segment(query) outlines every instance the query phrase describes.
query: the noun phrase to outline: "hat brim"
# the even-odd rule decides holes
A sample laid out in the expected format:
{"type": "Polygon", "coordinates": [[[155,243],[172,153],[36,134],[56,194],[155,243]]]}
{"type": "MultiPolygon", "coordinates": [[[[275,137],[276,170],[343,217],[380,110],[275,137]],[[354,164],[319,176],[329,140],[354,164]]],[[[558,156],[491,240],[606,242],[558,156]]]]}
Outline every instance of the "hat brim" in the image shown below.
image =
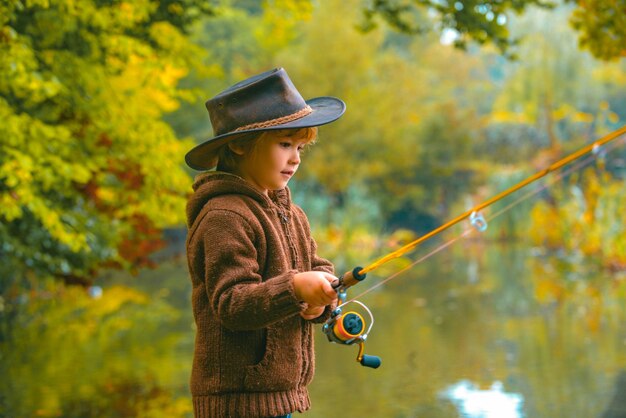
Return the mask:
{"type": "Polygon", "coordinates": [[[256,132],[287,129],[296,129],[312,127],[324,125],[334,121],[341,117],[345,111],[346,107],[345,103],[340,99],[333,97],[324,96],[311,99],[305,102],[311,107],[312,112],[302,118],[274,126],[231,132],[213,137],[196,146],[186,154],[185,159],[187,165],[193,169],[200,171],[209,170],[213,168],[217,165],[217,152],[220,147],[228,142],[241,136],[252,132],[256,132]]]}

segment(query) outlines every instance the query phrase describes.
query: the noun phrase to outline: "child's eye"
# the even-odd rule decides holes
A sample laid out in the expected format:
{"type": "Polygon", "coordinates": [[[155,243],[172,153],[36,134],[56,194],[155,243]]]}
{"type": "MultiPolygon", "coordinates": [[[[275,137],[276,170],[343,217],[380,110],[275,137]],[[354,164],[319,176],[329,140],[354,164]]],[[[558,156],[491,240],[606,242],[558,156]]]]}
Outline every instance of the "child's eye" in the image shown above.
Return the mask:
{"type": "Polygon", "coordinates": [[[280,142],[280,146],[284,148],[288,148],[291,147],[291,143],[289,142],[280,142]]]}

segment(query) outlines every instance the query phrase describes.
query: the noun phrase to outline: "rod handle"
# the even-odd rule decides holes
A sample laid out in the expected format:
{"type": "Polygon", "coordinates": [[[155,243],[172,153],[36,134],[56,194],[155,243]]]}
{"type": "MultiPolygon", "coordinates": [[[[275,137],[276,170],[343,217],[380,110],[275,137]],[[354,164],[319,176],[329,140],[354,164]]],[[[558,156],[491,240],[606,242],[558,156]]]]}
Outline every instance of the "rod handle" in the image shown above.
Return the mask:
{"type": "Polygon", "coordinates": [[[346,288],[350,287],[358,283],[366,278],[366,273],[362,274],[358,273],[362,270],[362,267],[358,266],[360,267],[356,267],[351,271],[349,271],[343,274],[339,279],[334,281],[331,285],[335,290],[341,286],[346,288]]]}

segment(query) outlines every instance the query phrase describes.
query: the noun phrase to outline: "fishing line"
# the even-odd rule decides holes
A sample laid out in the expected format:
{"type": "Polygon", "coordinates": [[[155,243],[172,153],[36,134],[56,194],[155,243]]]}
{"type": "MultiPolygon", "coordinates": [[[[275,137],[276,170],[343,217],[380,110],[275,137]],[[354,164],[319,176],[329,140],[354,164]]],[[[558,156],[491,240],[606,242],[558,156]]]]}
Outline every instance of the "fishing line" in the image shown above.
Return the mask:
{"type": "Polygon", "coordinates": [[[367,273],[379,267],[392,259],[398,258],[432,237],[446,230],[469,217],[474,225],[474,221],[473,217],[483,209],[553,172],[558,170],[585,155],[592,152],[595,154],[604,145],[616,139],[626,132],[626,126],[622,127],[587,145],[553,163],[544,169],[519,182],[453,219],[415,240],[375,261],[371,264],[365,267],[360,267],[343,275],[340,281],[339,286],[346,288],[352,286],[365,278],[367,273]]]}
{"type": "Polygon", "coordinates": [[[349,300],[349,301],[353,301],[360,298],[386,283],[392,280],[398,276],[402,273],[410,269],[438,253],[439,252],[455,243],[455,242],[468,235],[473,231],[473,228],[468,228],[462,233],[458,236],[446,242],[425,255],[420,258],[411,264],[401,269],[387,278],[381,281],[349,300]]]}
{"type": "Polygon", "coordinates": [[[356,360],[363,366],[377,369],[381,364],[381,357],[365,354],[365,343],[374,321],[373,315],[366,305],[356,300],[378,287],[392,280],[411,268],[443,250],[469,234],[475,229],[482,232],[487,228],[488,223],[479,211],[483,209],[553,172],[557,173],[555,178],[547,181],[541,186],[527,193],[488,217],[491,220],[513,208],[518,204],[542,191],[572,172],[580,169],[597,159],[603,162],[607,149],[602,147],[626,133],[626,126],[617,130],[553,163],[546,168],[521,181],[430,232],[392,252],[364,268],[356,267],[351,271],[347,272],[332,283],[332,287],[336,290],[340,304],[332,310],[331,314],[322,327],[323,332],[331,343],[337,343],[343,345],[358,345],[359,349],[356,360]],[[407,266],[353,298],[347,301],[347,289],[365,279],[366,273],[379,267],[390,260],[398,258],[412,250],[419,244],[459,223],[468,218],[473,228],[467,228],[458,236],[446,242],[407,266]],[[557,171],[590,152],[590,155],[565,170],[557,171]],[[350,304],[356,307],[356,311],[343,311],[350,304]],[[371,322],[367,328],[367,319],[371,322]]]}
{"type": "MultiPolygon", "coordinates": [[[[486,220],[490,221],[510,210],[514,207],[526,200],[545,190],[561,180],[566,176],[587,166],[592,162],[598,159],[598,157],[603,158],[605,154],[626,142],[626,137],[616,142],[604,146],[605,149],[595,148],[593,153],[586,158],[557,174],[555,177],[548,180],[540,187],[523,195],[499,210],[488,216],[486,220]]],[[[353,302],[388,282],[394,279],[404,272],[425,261],[436,254],[447,248],[459,240],[468,236],[475,231],[475,227],[469,227],[456,237],[444,243],[407,266],[406,266],[390,276],[353,297],[346,303],[353,302]]]]}

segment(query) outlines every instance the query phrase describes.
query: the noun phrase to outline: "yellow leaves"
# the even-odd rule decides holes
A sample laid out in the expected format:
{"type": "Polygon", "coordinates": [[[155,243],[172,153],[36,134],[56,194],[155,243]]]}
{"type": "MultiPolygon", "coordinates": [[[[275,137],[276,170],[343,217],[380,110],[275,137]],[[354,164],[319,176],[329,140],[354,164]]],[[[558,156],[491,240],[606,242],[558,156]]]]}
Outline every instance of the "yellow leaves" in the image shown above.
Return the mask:
{"type": "Polygon", "coordinates": [[[117,202],[118,201],[117,196],[115,189],[113,189],[109,187],[99,187],[96,191],[96,197],[104,203],[107,204],[112,204],[117,202]]]}
{"type": "MultiPolygon", "coordinates": [[[[316,228],[314,231],[318,246],[318,253],[324,257],[332,260],[337,264],[335,269],[346,269],[353,268],[355,263],[359,260],[368,259],[373,259],[375,253],[379,248],[381,241],[379,237],[362,227],[345,228],[330,224],[324,228],[316,228]]],[[[339,274],[343,273],[338,271],[339,274]]]]}
{"type": "Polygon", "coordinates": [[[166,56],[162,53],[158,53],[147,45],[135,39],[122,35],[112,35],[106,38],[107,45],[111,48],[112,53],[107,56],[108,66],[111,70],[107,82],[110,87],[109,91],[116,104],[120,104],[124,114],[131,112],[152,118],[157,118],[164,112],[172,112],[178,108],[177,84],[188,72],[187,65],[191,57],[198,52],[197,48],[192,46],[180,31],[167,22],[158,22],[151,25],[149,31],[152,39],[171,55],[166,56]]]}
{"type": "Polygon", "coordinates": [[[573,107],[571,105],[565,104],[560,104],[562,105],[552,111],[552,117],[556,120],[561,120],[566,118],[573,111],[573,107]]]}
{"type": "Polygon", "coordinates": [[[522,124],[530,122],[527,117],[527,116],[522,113],[514,112],[503,110],[496,110],[491,113],[490,117],[490,121],[494,123],[518,123],[522,124]]]}
{"type": "Polygon", "coordinates": [[[626,72],[623,67],[623,62],[618,62],[616,63],[607,63],[602,66],[593,69],[593,78],[598,81],[603,82],[609,85],[622,86],[626,85],[626,72]]]}
{"type": "Polygon", "coordinates": [[[4,219],[5,221],[10,222],[21,217],[23,213],[20,205],[16,204],[16,198],[15,196],[5,192],[1,192],[0,195],[0,218],[4,219]]]}
{"type": "Polygon", "coordinates": [[[166,86],[171,87],[176,85],[180,79],[187,75],[187,69],[170,65],[164,65],[163,70],[160,72],[159,77],[160,84],[166,86]]]}
{"type": "Polygon", "coordinates": [[[579,178],[573,176],[567,193],[562,194],[557,190],[553,191],[555,203],[549,204],[540,200],[533,208],[530,215],[532,227],[529,233],[533,243],[555,249],[561,248],[570,253],[599,258],[603,264],[609,267],[620,264],[621,260],[626,260],[626,249],[624,245],[626,233],[626,223],[621,209],[626,205],[626,196],[624,192],[624,181],[612,178],[602,171],[596,172],[597,168],[590,168],[583,172],[579,178]]]}
{"type": "Polygon", "coordinates": [[[419,125],[422,121],[422,116],[417,112],[410,112],[408,115],[408,122],[410,122],[412,124],[419,125]]]}
{"type": "MultiPolygon", "coordinates": [[[[137,304],[144,305],[148,303],[148,299],[147,295],[131,288],[123,286],[113,286],[111,287],[107,287],[103,293],[103,297],[92,301],[89,306],[90,316],[100,317],[118,312],[124,304],[137,304]]],[[[130,324],[125,324],[121,323],[125,328],[130,324]]]]}
{"type": "Polygon", "coordinates": [[[606,304],[607,290],[612,287],[611,294],[615,291],[614,284],[607,283],[606,276],[595,277],[587,271],[581,274],[581,280],[567,280],[564,276],[575,275],[581,266],[577,266],[571,271],[563,267],[562,262],[553,257],[543,259],[535,259],[532,263],[532,278],[534,285],[534,294],[537,301],[541,304],[554,307],[554,315],[563,315],[576,323],[572,329],[586,333],[591,332],[600,332],[607,327],[607,320],[612,314],[612,303],[606,304]]]}
{"type": "Polygon", "coordinates": [[[35,54],[26,40],[21,37],[16,37],[13,42],[0,44],[0,92],[10,92],[17,97],[24,100],[28,103],[38,103],[45,99],[52,97],[58,93],[61,87],[57,79],[36,70],[37,64],[35,54]]]}
{"type": "Polygon", "coordinates": [[[607,117],[607,118],[609,122],[615,124],[619,122],[619,117],[616,113],[612,112],[611,111],[607,117]]]}
{"type": "Polygon", "coordinates": [[[18,157],[15,159],[11,159],[4,162],[0,168],[0,180],[1,178],[7,187],[12,189],[22,185],[25,186],[32,181],[33,164],[32,159],[27,156],[17,152],[8,151],[7,154],[12,157],[18,157]]]}
{"type": "Polygon", "coordinates": [[[537,263],[536,262],[533,266],[534,291],[536,300],[542,304],[547,304],[555,302],[561,302],[567,294],[567,290],[560,275],[554,275],[552,271],[543,271],[546,267],[537,263]]]}
{"type": "Polygon", "coordinates": [[[32,214],[50,234],[52,238],[65,245],[75,252],[88,250],[85,233],[75,230],[62,220],[62,215],[57,206],[46,193],[55,189],[68,187],[72,182],[85,182],[91,174],[82,161],[68,161],[63,154],[69,152],[68,148],[61,146],[69,140],[69,134],[66,128],[49,126],[25,114],[17,115],[12,113],[5,102],[0,99],[0,112],[4,123],[0,128],[0,147],[5,158],[0,161],[0,181],[5,189],[0,194],[0,218],[7,222],[19,220],[24,214],[24,209],[28,209],[32,214]],[[29,144],[25,148],[22,144],[29,144]]]}
{"type": "Polygon", "coordinates": [[[192,402],[187,398],[182,398],[172,399],[172,394],[165,391],[158,392],[154,391],[155,393],[152,398],[145,401],[138,401],[136,418],[159,418],[182,417],[191,416],[193,412],[192,402]]]}
{"type": "Polygon", "coordinates": [[[543,201],[539,201],[532,209],[530,215],[532,226],[529,231],[529,236],[534,244],[545,246],[549,248],[554,248],[560,244],[562,240],[562,235],[558,225],[559,214],[555,208],[543,201]]]}
{"type": "Polygon", "coordinates": [[[117,23],[124,27],[130,27],[134,26],[138,23],[146,21],[148,18],[150,13],[154,11],[156,7],[150,0],[140,0],[131,2],[125,1],[118,4],[116,9],[114,4],[111,8],[114,12],[116,16],[114,18],[117,23]]]}
{"type": "MultiPolygon", "coordinates": [[[[551,110],[551,120],[555,123],[563,121],[568,121],[573,123],[590,124],[604,117],[611,123],[614,124],[619,122],[619,116],[615,113],[609,110],[609,104],[605,101],[601,101],[598,106],[599,110],[598,114],[591,113],[582,111],[567,103],[563,103],[551,110]]],[[[496,108],[489,116],[489,122],[494,124],[501,123],[532,124],[539,115],[537,106],[529,104],[525,106],[524,111],[521,112],[506,110],[506,106],[502,108],[496,108]]]]}
{"type": "Polygon", "coordinates": [[[167,22],[157,22],[150,26],[150,36],[172,56],[167,56],[140,45],[136,39],[128,39],[122,36],[109,37],[108,42],[121,53],[109,57],[109,62],[114,70],[107,77],[107,87],[100,100],[107,102],[111,120],[102,120],[100,130],[107,132],[113,146],[120,150],[119,161],[130,163],[129,167],[121,168],[142,179],[140,183],[132,187],[122,182],[98,188],[96,193],[101,202],[110,205],[111,215],[118,219],[128,219],[138,214],[144,214],[160,227],[182,222],[184,214],[184,192],[189,186],[189,178],[179,169],[186,149],[191,147],[190,141],[176,140],[169,126],[159,120],[164,113],[174,111],[179,107],[177,84],[188,72],[186,55],[194,51],[189,42],[177,29],[167,22]]]}
{"type": "Polygon", "coordinates": [[[571,118],[572,122],[579,123],[585,123],[589,124],[593,122],[594,120],[594,116],[590,114],[589,113],[577,111],[572,113],[571,118]]]}
{"type": "Polygon", "coordinates": [[[68,4],[67,8],[73,12],[72,15],[77,20],[83,22],[91,27],[109,32],[122,33],[126,30],[137,26],[149,20],[150,16],[157,8],[157,3],[149,0],[139,0],[135,1],[128,1],[116,2],[108,4],[95,4],[91,2],[77,2],[74,4],[68,4]]]}
{"type": "MultiPolygon", "coordinates": [[[[536,116],[536,109],[528,108],[526,112],[515,112],[504,109],[497,109],[491,112],[489,119],[489,122],[494,123],[505,123],[528,124],[532,124],[536,116]]],[[[568,104],[562,104],[558,107],[551,111],[552,115],[552,119],[556,122],[568,119],[572,122],[577,123],[592,123],[595,119],[595,115],[590,113],[576,110],[574,107],[568,104]]]]}
{"type": "Polygon", "coordinates": [[[25,159],[21,161],[16,159],[12,159],[4,162],[0,167],[0,181],[7,185],[10,190],[0,192],[0,217],[10,222],[22,216],[22,206],[32,194],[29,186],[31,178],[31,171],[27,167],[31,159],[25,159]]]}
{"type": "Polygon", "coordinates": [[[52,238],[65,245],[73,252],[89,251],[86,234],[82,232],[75,231],[61,219],[61,214],[56,211],[54,207],[48,207],[45,200],[32,195],[30,200],[25,205],[41,223],[45,229],[49,232],[52,238]]]}
{"type": "Polygon", "coordinates": [[[55,207],[50,205],[47,200],[37,195],[36,190],[31,186],[27,184],[18,184],[20,186],[9,192],[4,192],[0,194],[0,202],[3,204],[0,207],[0,217],[7,221],[13,221],[23,216],[23,208],[28,208],[35,217],[50,234],[53,238],[66,245],[73,251],[88,250],[86,239],[84,234],[73,230],[66,224],[62,221],[59,213],[55,211],[55,207]]]}
{"type": "Polygon", "coordinates": [[[187,69],[167,62],[160,62],[156,56],[146,57],[136,54],[131,54],[124,62],[111,57],[111,62],[122,67],[117,75],[111,76],[109,80],[111,99],[115,99],[123,108],[124,112],[141,112],[146,117],[156,117],[164,112],[170,112],[176,110],[179,105],[175,92],[178,81],[187,74],[187,69]]]}
{"type": "Polygon", "coordinates": [[[576,110],[576,108],[568,104],[564,103],[552,111],[552,117],[555,122],[570,118],[569,119],[573,122],[578,123],[592,123],[595,118],[593,114],[576,110]]]}
{"type": "Polygon", "coordinates": [[[610,107],[608,102],[604,100],[602,101],[601,101],[599,105],[599,109],[602,111],[607,111],[609,108],[610,107]]]}
{"type": "Polygon", "coordinates": [[[258,41],[267,51],[277,51],[285,46],[296,37],[296,27],[303,22],[309,20],[312,15],[313,9],[312,2],[305,0],[265,0],[263,3],[263,23],[256,29],[255,34],[258,41]]]}
{"type": "Polygon", "coordinates": [[[149,33],[152,39],[162,48],[166,50],[170,50],[171,52],[184,50],[190,52],[197,51],[196,47],[190,44],[184,34],[183,34],[176,28],[167,22],[154,22],[149,29],[149,33]]]}

